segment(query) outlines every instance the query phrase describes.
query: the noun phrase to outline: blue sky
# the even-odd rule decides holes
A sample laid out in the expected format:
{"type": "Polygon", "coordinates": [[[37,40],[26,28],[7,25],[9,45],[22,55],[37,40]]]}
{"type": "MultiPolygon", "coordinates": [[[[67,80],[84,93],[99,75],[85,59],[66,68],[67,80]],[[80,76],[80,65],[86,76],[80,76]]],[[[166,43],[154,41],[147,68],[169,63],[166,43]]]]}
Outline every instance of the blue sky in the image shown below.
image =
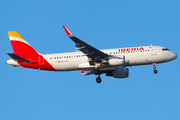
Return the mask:
{"type": "Polygon", "coordinates": [[[81,75],[79,71],[67,72],[56,72],[42,71],[24,68],[10,66],[5,64],[6,60],[11,58],[6,54],[13,51],[6,31],[17,31],[39,52],[43,54],[50,53],[70,52],[75,51],[75,45],[67,36],[62,27],[64,25],[76,36],[93,46],[99,49],[127,47],[149,45],[157,45],[166,47],[180,55],[180,51],[179,47],[180,43],[180,2],[176,0],[140,0],[136,1],[132,0],[113,0],[109,1],[99,0],[84,1],[80,0],[68,0],[64,1],[58,0],[33,0],[29,1],[19,0],[13,1],[7,0],[1,2],[0,9],[1,20],[0,21],[1,25],[0,29],[1,43],[0,52],[1,56],[0,63],[1,68],[0,83],[0,120],[56,120],[70,120],[74,119],[81,120],[97,120],[101,119],[106,120],[112,119],[117,120],[121,119],[126,120],[160,120],[176,120],[180,119],[180,103],[179,58],[171,62],[157,65],[158,75],[153,74],[153,68],[151,65],[145,66],[130,67],[130,74],[129,78],[123,79],[117,79],[103,75],[101,76],[103,81],[100,85],[95,82],[96,75],[86,76],[81,75]]]}

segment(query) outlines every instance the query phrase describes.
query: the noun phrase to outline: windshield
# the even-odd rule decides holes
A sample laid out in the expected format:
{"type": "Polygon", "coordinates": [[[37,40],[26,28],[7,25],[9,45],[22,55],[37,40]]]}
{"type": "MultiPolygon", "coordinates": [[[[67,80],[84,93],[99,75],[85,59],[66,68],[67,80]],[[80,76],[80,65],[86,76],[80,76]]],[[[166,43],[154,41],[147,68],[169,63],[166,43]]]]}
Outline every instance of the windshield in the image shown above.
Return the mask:
{"type": "Polygon", "coordinates": [[[169,49],[165,48],[163,48],[162,51],[171,51],[169,49]]]}

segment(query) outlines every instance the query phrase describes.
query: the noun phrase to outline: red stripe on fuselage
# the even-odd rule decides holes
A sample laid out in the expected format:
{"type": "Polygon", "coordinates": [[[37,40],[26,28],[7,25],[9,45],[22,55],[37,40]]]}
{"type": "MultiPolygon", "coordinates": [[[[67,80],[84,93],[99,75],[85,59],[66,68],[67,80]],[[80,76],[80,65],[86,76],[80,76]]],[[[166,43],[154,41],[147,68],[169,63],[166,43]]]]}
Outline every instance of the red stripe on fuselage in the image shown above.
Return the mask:
{"type": "Polygon", "coordinates": [[[42,57],[40,57],[44,59],[42,64],[41,62],[40,64],[40,60],[38,58],[38,61],[34,61],[37,63],[26,63],[18,62],[18,64],[24,67],[30,68],[43,70],[56,71],[54,67],[53,69],[53,67],[47,60],[42,57]]]}

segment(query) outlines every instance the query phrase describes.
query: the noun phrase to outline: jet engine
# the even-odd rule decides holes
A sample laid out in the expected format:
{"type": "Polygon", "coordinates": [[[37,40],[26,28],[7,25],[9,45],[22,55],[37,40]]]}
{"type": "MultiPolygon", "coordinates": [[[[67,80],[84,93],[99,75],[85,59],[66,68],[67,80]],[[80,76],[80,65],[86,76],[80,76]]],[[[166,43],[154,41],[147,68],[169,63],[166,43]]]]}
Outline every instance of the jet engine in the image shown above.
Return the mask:
{"type": "Polygon", "coordinates": [[[129,75],[129,69],[127,68],[121,68],[119,69],[113,70],[109,72],[106,73],[106,76],[113,76],[115,78],[127,78],[129,75]]]}
{"type": "Polygon", "coordinates": [[[124,59],[118,58],[113,58],[109,60],[109,65],[123,65],[124,63],[124,59]]]}
{"type": "Polygon", "coordinates": [[[125,61],[125,56],[119,56],[117,57],[110,57],[109,60],[102,61],[102,64],[108,64],[113,66],[118,65],[124,65],[125,61]]]}

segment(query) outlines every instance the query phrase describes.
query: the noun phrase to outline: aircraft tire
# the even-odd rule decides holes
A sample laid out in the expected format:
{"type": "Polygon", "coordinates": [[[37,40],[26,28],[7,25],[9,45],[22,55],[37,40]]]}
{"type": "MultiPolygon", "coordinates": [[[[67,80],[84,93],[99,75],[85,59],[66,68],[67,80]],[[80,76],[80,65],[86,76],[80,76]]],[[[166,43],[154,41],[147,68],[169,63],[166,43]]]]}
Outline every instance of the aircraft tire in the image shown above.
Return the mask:
{"type": "Polygon", "coordinates": [[[101,78],[99,77],[97,77],[96,80],[97,83],[101,83],[101,78]]]}
{"type": "Polygon", "coordinates": [[[154,70],[154,72],[156,75],[158,71],[156,70],[154,70]]]}

